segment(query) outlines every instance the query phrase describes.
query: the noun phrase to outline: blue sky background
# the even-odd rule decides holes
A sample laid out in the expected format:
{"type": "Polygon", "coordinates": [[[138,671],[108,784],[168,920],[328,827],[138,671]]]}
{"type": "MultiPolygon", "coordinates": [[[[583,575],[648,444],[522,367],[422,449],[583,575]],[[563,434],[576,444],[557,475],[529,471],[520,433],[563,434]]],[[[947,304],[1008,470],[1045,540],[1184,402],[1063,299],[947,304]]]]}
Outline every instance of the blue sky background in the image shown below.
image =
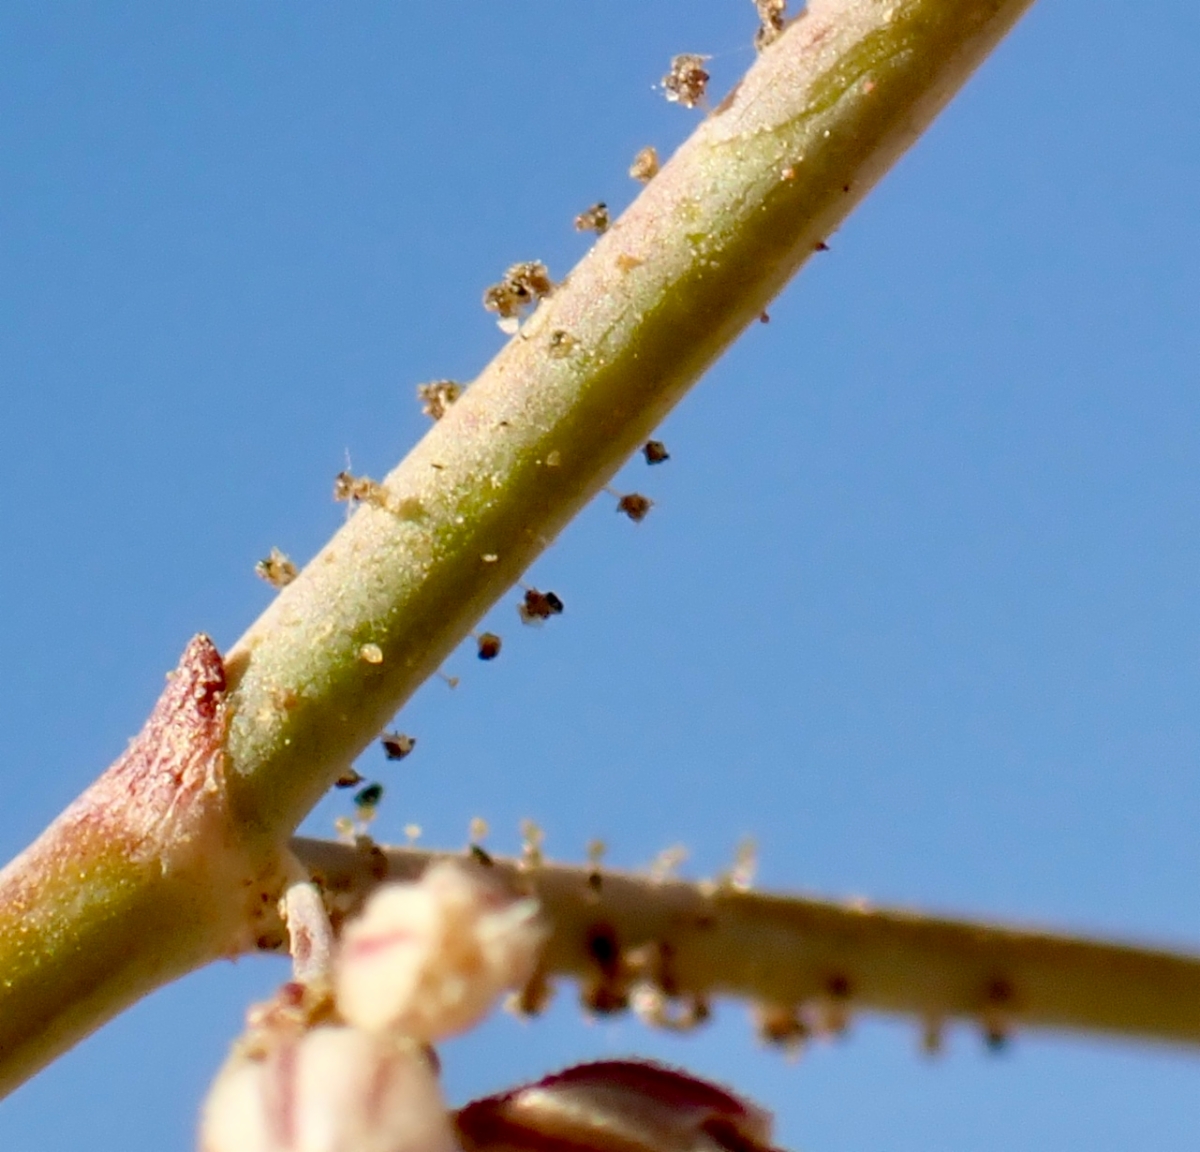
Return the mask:
{"type": "MultiPolygon", "coordinates": [[[[1170,0],[1145,7],[1043,0],[928,134],[661,430],[673,459],[653,472],[635,460],[620,483],[657,501],[640,527],[597,501],[537,564],[530,579],[560,592],[568,611],[541,630],[520,628],[511,602],[488,617],[506,649],[491,666],[464,649],[447,664],[462,686],[426,685],[400,719],[420,745],[400,766],[371,751],[361,770],[388,785],[379,837],[417,821],[431,845],[462,845],[472,815],[490,820],[494,850],[514,849],[521,817],[543,824],[551,856],[578,860],[589,838],[606,838],[612,862],[634,867],[683,842],[694,876],[725,866],[741,836],[759,839],[763,884],[1200,948],[1200,733],[1197,322],[1200,256],[1196,6],[1170,0]]],[[[675,52],[706,52],[720,93],[752,62],[750,0],[648,2],[55,4],[10,0],[0,8],[0,610],[5,787],[0,852],[13,855],[126,744],[193,631],[230,645],[271,597],[251,567],[273,544],[306,559],[341,521],[330,483],[345,462],[378,477],[423,433],[416,383],[475,374],[503,341],[478,297],[511,261],[541,258],[560,276],[587,248],[570,221],[598,198],[619,209],[636,193],[625,169],[645,143],[668,153],[697,121],[652,89],[675,52]]],[[[456,1101],[583,1058],[642,1052],[729,1082],[777,1110],[780,1142],[796,1150],[1194,1149],[1200,1117],[1195,1054],[1024,1035],[999,1058],[963,1028],[935,1063],[919,1057],[912,1024],[857,1021],[850,1037],[791,1064],[757,1046],[742,1005],[724,1004],[704,1034],[681,1042],[632,1022],[587,1023],[565,987],[547,1018],[527,1026],[502,1017],[445,1050],[447,1089],[456,1101]]],[[[285,975],[281,962],[251,959],[205,971],[144,1001],[0,1105],[0,1146],[8,1152],[184,1152],[197,1104],[247,1005],[285,975]]],[[[323,804],[308,828],[329,833],[346,797],[323,804]]]]}

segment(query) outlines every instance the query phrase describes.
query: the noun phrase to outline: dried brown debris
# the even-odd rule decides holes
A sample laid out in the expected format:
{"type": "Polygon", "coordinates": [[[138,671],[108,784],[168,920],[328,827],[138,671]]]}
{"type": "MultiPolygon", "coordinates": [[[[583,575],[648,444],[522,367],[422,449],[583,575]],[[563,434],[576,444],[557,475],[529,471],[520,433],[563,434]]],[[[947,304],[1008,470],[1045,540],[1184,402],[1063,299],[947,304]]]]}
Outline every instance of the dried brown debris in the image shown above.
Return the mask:
{"type": "Polygon", "coordinates": [[[602,235],[610,227],[610,218],[607,206],[604,202],[597,202],[575,218],[574,224],[576,231],[591,231],[602,235]]]}
{"type": "Polygon", "coordinates": [[[416,743],[416,738],[397,732],[384,732],[379,739],[388,760],[393,761],[404,760],[413,750],[416,743]]]}
{"type": "Polygon", "coordinates": [[[286,554],[274,546],[268,556],[258,561],[255,566],[255,574],[274,587],[278,589],[285,587],[295,579],[298,573],[295,565],[286,554]]]}
{"type": "Polygon", "coordinates": [[[656,465],[671,459],[666,447],[660,440],[649,440],[644,445],[642,451],[648,465],[656,465]]]}
{"type": "Polygon", "coordinates": [[[334,500],[338,502],[359,502],[372,504],[378,507],[386,507],[388,502],[386,490],[377,482],[367,477],[358,477],[347,471],[342,471],[336,475],[333,491],[334,500]]]}
{"type": "Polygon", "coordinates": [[[754,0],[761,25],[755,35],[755,47],[760,52],[777,39],[785,27],[786,0],[754,0]]]}
{"type": "Polygon", "coordinates": [[[634,179],[642,183],[647,183],[658,173],[660,166],[657,151],[653,146],[646,146],[637,153],[629,169],[629,175],[634,179]]]}
{"type": "Polygon", "coordinates": [[[417,394],[422,403],[423,413],[436,421],[441,419],[447,411],[460,397],[463,390],[460,384],[452,380],[438,380],[418,385],[417,394]]]}
{"type": "Polygon", "coordinates": [[[524,624],[547,620],[552,616],[562,614],[565,605],[553,591],[543,592],[533,588],[527,588],[522,602],[518,607],[519,614],[524,624]]]}
{"type": "Polygon", "coordinates": [[[617,506],[617,511],[627,516],[631,521],[638,523],[645,519],[653,505],[653,501],[640,493],[630,493],[620,497],[617,506]]]}
{"type": "Polygon", "coordinates": [[[484,632],[477,637],[477,652],[479,660],[488,661],[493,660],[499,655],[502,645],[501,637],[491,632],[484,632]]]}
{"type": "Polygon", "coordinates": [[[553,287],[546,265],[538,260],[515,264],[509,268],[500,282],[489,287],[484,293],[483,302],[485,309],[496,313],[501,320],[515,319],[523,309],[537,302],[551,292],[553,287]]]}
{"type": "Polygon", "coordinates": [[[663,77],[662,86],[668,101],[678,103],[687,108],[692,108],[704,100],[710,76],[703,66],[708,57],[694,54],[679,54],[672,59],[670,71],[663,77]]]}

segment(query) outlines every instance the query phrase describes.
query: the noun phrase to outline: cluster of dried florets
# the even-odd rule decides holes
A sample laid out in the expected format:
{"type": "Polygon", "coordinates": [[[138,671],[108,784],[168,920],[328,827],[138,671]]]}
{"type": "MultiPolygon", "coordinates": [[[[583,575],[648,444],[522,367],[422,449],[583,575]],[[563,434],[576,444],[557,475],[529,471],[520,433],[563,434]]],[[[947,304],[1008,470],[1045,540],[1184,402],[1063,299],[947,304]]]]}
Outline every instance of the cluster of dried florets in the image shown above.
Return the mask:
{"type": "Polygon", "coordinates": [[[754,0],[761,25],[755,36],[755,46],[760,51],[776,40],[783,31],[785,24],[786,0],[754,0]]]}
{"type": "Polygon", "coordinates": [[[562,614],[564,607],[562,600],[552,591],[543,592],[531,587],[525,589],[523,600],[518,606],[518,612],[523,622],[527,624],[543,622],[553,616],[562,614]]]}
{"type": "Polygon", "coordinates": [[[662,79],[662,87],[667,100],[678,103],[687,108],[692,108],[704,100],[710,76],[703,66],[708,57],[695,54],[679,54],[672,59],[670,70],[662,79]]]}
{"type": "Polygon", "coordinates": [[[524,309],[533,305],[550,293],[553,287],[546,265],[538,260],[515,264],[509,268],[500,282],[489,287],[482,296],[485,309],[496,313],[503,331],[515,331],[517,320],[524,309]]]}
{"type": "Polygon", "coordinates": [[[646,146],[637,153],[629,169],[629,175],[638,182],[647,183],[658,173],[660,165],[657,150],[652,146],[646,146]]]}
{"type": "Polygon", "coordinates": [[[435,381],[419,385],[417,389],[418,397],[421,401],[424,414],[435,420],[440,420],[446,412],[461,396],[463,386],[449,379],[435,381]]]}
{"type": "Polygon", "coordinates": [[[280,589],[291,583],[296,577],[298,573],[295,565],[288,556],[275,546],[266,557],[258,561],[255,566],[255,574],[275,588],[280,589]]]}
{"type": "Polygon", "coordinates": [[[591,231],[601,235],[609,228],[610,218],[607,206],[604,202],[598,202],[580,214],[575,219],[574,224],[576,231],[591,231]]]}

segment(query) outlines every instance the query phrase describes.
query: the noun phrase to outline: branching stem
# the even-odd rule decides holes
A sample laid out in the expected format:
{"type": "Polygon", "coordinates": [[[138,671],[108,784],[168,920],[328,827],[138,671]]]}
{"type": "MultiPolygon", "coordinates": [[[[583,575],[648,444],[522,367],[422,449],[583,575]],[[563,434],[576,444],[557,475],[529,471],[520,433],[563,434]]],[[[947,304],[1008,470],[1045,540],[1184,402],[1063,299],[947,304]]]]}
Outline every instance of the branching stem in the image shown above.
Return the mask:
{"type": "MultiPolygon", "coordinates": [[[[1030,0],[812,0],[806,13],[764,51],[750,71],[415,449],[225,657],[225,742],[213,764],[222,835],[203,838],[210,854],[169,870],[96,837],[74,846],[61,821],[0,876],[0,1090],[5,1090],[154,985],[219,954],[254,931],[253,917],[282,893],[275,874],[286,838],[319,797],[632,452],[924,128],[1029,4],[1030,0]],[[233,892],[213,886],[225,874],[236,878],[233,892]]],[[[77,802],[122,820],[120,790],[109,788],[77,802]]],[[[175,843],[189,840],[188,810],[168,804],[175,843]]],[[[150,761],[162,760],[163,749],[144,747],[150,761]]]]}

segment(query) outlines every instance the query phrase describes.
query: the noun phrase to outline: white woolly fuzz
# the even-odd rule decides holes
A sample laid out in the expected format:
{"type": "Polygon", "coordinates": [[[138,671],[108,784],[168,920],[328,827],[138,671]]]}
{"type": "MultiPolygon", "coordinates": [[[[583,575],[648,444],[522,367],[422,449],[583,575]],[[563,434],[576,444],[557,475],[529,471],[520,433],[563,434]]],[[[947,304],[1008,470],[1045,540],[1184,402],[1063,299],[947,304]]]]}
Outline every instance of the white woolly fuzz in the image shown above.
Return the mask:
{"type": "Polygon", "coordinates": [[[430,867],[418,882],[389,884],[372,895],[359,918],[346,927],[335,965],[335,992],[338,1009],[347,1022],[368,1030],[385,1030],[429,1042],[466,1030],[484,1016],[502,991],[523,985],[533,973],[544,932],[538,921],[536,900],[513,898],[478,868],[443,861],[430,867]]]}

